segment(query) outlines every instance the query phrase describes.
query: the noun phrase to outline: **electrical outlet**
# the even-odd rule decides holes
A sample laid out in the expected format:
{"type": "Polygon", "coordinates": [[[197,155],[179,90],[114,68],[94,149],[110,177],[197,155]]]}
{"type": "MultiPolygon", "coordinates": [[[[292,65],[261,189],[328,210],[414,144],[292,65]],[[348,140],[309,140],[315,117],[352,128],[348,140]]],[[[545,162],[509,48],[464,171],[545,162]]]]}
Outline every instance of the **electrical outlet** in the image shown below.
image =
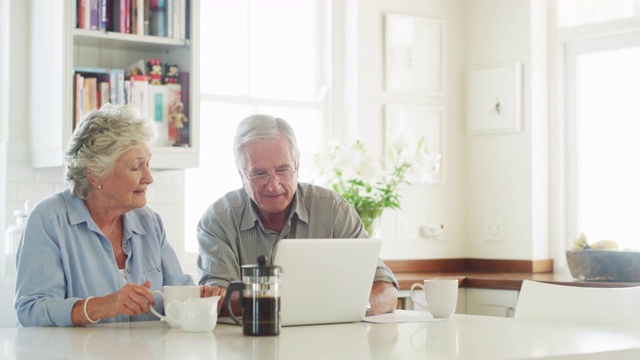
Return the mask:
{"type": "Polygon", "coordinates": [[[429,240],[444,240],[446,234],[445,229],[445,222],[442,216],[434,215],[428,215],[426,218],[426,223],[420,227],[420,236],[429,240]]]}
{"type": "Polygon", "coordinates": [[[484,234],[485,240],[490,241],[504,241],[504,216],[500,215],[491,215],[486,217],[485,226],[485,230],[484,234]]]}

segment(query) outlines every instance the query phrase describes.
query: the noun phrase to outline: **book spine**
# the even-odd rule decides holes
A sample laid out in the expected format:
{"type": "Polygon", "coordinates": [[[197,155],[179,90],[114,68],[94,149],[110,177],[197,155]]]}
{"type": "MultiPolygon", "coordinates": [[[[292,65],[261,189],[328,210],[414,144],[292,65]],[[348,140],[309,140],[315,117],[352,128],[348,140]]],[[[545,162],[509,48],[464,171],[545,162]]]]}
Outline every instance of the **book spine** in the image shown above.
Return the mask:
{"type": "Polygon", "coordinates": [[[145,5],[144,7],[145,0],[133,0],[131,1],[136,1],[136,34],[139,35],[144,35],[145,33],[144,29],[145,11],[145,5]]]}
{"type": "Polygon", "coordinates": [[[94,30],[98,30],[99,26],[99,0],[90,0],[90,25],[89,29],[94,30]]]}
{"type": "Polygon", "coordinates": [[[77,73],[73,76],[75,77],[75,82],[74,115],[74,130],[78,126],[82,119],[84,107],[84,78],[81,74],[77,73]]]}
{"type": "Polygon", "coordinates": [[[99,0],[99,30],[103,31],[107,29],[109,16],[107,6],[107,0],[99,0]]]}
{"type": "Polygon", "coordinates": [[[119,17],[118,24],[118,31],[122,33],[126,33],[126,1],[124,0],[114,0],[119,3],[118,10],[118,19],[119,17]]]}
{"type": "Polygon", "coordinates": [[[173,36],[173,0],[166,0],[166,15],[167,37],[172,38],[173,36]]]}
{"type": "Polygon", "coordinates": [[[131,12],[131,0],[124,0],[125,4],[125,19],[124,23],[125,29],[124,33],[126,33],[130,34],[132,30],[131,29],[131,23],[132,19],[131,12]]]}
{"type": "Polygon", "coordinates": [[[109,82],[103,81],[99,83],[100,99],[98,106],[98,108],[99,108],[108,103],[111,103],[110,98],[111,91],[109,82]]]}

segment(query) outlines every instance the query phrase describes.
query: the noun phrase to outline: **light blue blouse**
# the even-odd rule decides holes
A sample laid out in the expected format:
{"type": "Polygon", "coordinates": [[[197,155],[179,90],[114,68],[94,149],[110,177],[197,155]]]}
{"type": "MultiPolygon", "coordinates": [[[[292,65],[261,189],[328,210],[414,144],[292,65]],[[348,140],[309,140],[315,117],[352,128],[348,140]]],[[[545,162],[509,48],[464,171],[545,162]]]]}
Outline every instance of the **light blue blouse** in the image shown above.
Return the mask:
{"type": "MultiPolygon", "coordinates": [[[[126,281],[122,276],[115,261],[113,250],[110,242],[92,219],[83,201],[68,190],[47,197],[37,204],[29,214],[16,257],[17,277],[15,308],[20,326],[72,326],[71,311],[75,303],[90,296],[101,297],[117,291],[127,283],[143,284],[146,280],[151,280],[151,290],[162,290],[163,285],[194,285],[192,278],[183,272],[175,252],[167,240],[161,217],[148,207],[132,210],[123,216],[124,233],[123,250],[127,257],[125,267],[126,281]]],[[[120,322],[158,320],[150,311],[149,313],[134,317],[123,315],[103,319],[102,322],[120,322]]],[[[154,308],[159,312],[163,312],[162,298],[156,295],[154,308]]]]}

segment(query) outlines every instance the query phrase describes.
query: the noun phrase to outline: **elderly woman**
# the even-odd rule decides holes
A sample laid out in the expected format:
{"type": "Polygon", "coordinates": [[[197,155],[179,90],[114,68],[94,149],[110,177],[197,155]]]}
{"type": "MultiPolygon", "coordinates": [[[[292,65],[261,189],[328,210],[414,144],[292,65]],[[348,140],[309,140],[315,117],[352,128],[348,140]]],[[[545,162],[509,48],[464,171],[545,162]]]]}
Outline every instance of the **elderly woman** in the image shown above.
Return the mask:
{"type": "MultiPolygon", "coordinates": [[[[155,302],[151,291],[162,290],[163,285],[194,285],[192,278],[183,272],[173,249],[167,240],[162,220],[158,214],[146,206],[146,192],[153,179],[150,169],[151,152],[148,145],[154,135],[148,120],[129,106],[120,107],[105,105],[98,111],[88,114],[75,131],[66,152],[66,178],[68,189],[45,198],[34,207],[27,220],[17,257],[17,282],[15,306],[19,323],[23,326],[71,326],[84,325],[99,322],[125,322],[158,319],[149,312],[149,307],[155,305],[156,311],[163,312],[161,301],[155,302]]],[[[215,295],[210,287],[202,287],[201,296],[215,295]]]]}

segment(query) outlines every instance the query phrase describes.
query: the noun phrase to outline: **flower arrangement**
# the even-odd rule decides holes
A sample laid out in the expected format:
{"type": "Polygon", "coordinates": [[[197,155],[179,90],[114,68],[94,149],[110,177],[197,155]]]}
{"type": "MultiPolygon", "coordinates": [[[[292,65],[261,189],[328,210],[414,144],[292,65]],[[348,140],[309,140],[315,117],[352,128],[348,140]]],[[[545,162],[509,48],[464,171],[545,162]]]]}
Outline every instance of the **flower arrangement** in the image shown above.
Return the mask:
{"type": "Polygon", "coordinates": [[[431,184],[434,174],[438,172],[440,167],[441,154],[429,154],[425,138],[421,139],[417,142],[411,142],[399,137],[389,144],[386,149],[384,158],[377,161],[370,155],[362,141],[356,140],[352,142],[332,143],[324,150],[314,154],[312,167],[317,171],[316,181],[329,186],[342,195],[347,201],[353,205],[363,221],[366,230],[371,236],[375,233],[374,225],[386,208],[400,209],[400,186],[404,184],[431,184]]]}

